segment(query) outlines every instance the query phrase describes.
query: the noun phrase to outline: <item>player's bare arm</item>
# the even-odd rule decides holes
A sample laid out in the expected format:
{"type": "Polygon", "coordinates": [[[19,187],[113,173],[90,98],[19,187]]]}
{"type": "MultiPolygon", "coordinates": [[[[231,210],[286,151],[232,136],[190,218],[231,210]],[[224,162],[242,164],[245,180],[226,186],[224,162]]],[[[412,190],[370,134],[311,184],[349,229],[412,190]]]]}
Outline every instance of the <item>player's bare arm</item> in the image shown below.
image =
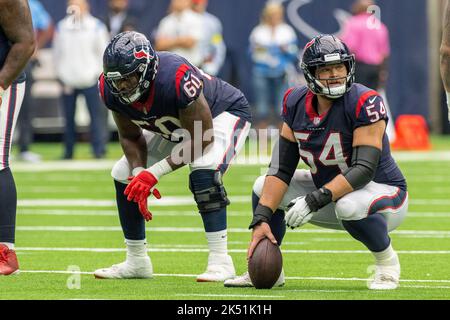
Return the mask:
{"type": "MultiPolygon", "coordinates": [[[[213,124],[211,112],[203,93],[201,93],[198,99],[193,102],[187,108],[179,110],[179,116],[182,127],[188,131],[191,139],[183,142],[182,150],[190,149],[190,153],[191,157],[188,162],[192,162],[203,155],[206,148],[214,141],[213,136],[209,139],[204,139],[206,131],[212,132],[213,128],[213,124]],[[202,130],[201,133],[201,137],[195,136],[195,126],[201,125],[202,130]]],[[[175,161],[174,161],[172,156],[168,156],[167,160],[173,170],[183,167],[186,163],[179,164],[175,161]]]]}
{"type": "Polygon", "coordinates": [[[0,24],[7,38],[11,41],[12,45],[3,67],[0,71],[0,87],[6,89],[20,74],[35,50],[35,42],[31,16],[27,0],[0,0],[0,6],[3,10],[0,10],[0,24]]]}
{"type": "Polygon", "coordinates": [[[113,112],[113,117],[118,129],[119,137],[120,142],[124,153],[132,169],[146,166],[147,158],[147,147],[145,139],[142,133],[142,129],[136,125],[127,118],[121,115],[116,112],[113,112]]]}
{"type": "Polygon", "coordinates": [[[443,84],[447,94],[447,103],[449,110],[449,122],[450,120],[450,5],[449,1],[446,1],[445,14],[443,24],[443,28],[441,44],[440,51],[440,68],[443,84]]]}
{"type": "Polygon", "coordinates": [[[280,204],[288,188],[288,181],[292,176],[298,163],[299,158],[298,151],[298,146],[292,129],[284,122],[279,139],[286,139],[281,144],[290,144],[288,148],[292,148],[290,153],[295,153],[288,155],[293,157],[292,163],[286,165],[291,167],[289,173],[283,175],[279,172],[285,164],[281,163],[281,161],[286,159],[286,155],[283,154],[286,147],[280,146],[278,153],[276,149],[272,158],[271,167],[268,175],[266,176],[259,204],[255,212],[254,219],[251,225],[253,228],[252,239],[247,254],[247,258],[251,257],[256,246],[260,241],[266,237],[270,239],[274,243],[278,243],[277,242],[271,231],[268,221],[270,220],[270,215],[276,211],[280,204]],[[274,162],[278,161],[278,168],[276,163],[274,162]],[[258,214],[262,215],[259,218],[258,214]],[[258,219],[261,219],[259,223],[258,219]]]}
{"type": "MultiPolygon", "coordinates": [[[[375,148],[381,152],[382,148],[382,141],[386,126],[386,122],[383,120],[370,125],[360,127],[355,130],[353,136],[353,148],[364,147],[371,147],[375,148]]],[[[335,201],[354,190],[348,179],[342,174],[340,174],[327,184],[324,187],[330,190],[332,194],[333,201],[335,201]]],[[[356,160],[352,159],[352,163],[356,160]]]]}

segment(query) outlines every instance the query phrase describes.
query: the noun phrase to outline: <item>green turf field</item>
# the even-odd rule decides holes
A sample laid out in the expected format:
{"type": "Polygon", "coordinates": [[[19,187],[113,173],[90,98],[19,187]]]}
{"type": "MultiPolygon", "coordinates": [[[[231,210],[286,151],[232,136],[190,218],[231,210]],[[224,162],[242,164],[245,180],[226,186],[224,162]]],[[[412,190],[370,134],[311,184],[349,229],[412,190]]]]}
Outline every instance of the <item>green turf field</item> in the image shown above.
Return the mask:
{"type": "MultiPolygon", "coordinates": [[[[17,222],[17,250],[22,272],[19,276],[0,277],[0,299],[258,299],[450,299],[450,160],[442,158],[442,154],[432,155],[433,161],[416,161],[415,156],[403,155],[399,164],[408,180],[410,196],[409,215],[400,228],[391,235],[402,264],[402,280],[399,290],[387,292],[374,292],[367,289],[366,280],[370,275],[366,270],[374,261],[366,249],[344,232],[329,231],[308,225],[294,231],[288,230],[282,247],[287,285],[269,290],[225,288],[219,283],[195,283],[195,275],[203,272],[206,266],[207,248],[200,217],[197,213],[188,189],[187,169],[165,176],[158,187],[164,198],[150,208],[155,218],[149,223],[147,237],[154,269],[154,278],[147,280],[96,280],[91,273],[97,268],[109,266],[122,261],[125,255],[122,235],[114,203],[114,189],[109,173],[110,160],[95,162],[101,167],[94,170],[65,169],[69,162],[47,166],[13,166],[18,192],[19,202],[17,222]],[[80,282],[73,270],[81,271],[80,282]]],[[[247,227],[251,218],[250,193],[254,179],[261,174],[265,167],[240,165],[231,168],[224,180],[232,203],[229,207],[229,248],[239,275],[246,270],[245,254],[250,237],[247,227]]],[[[58,149],[38,145],[34,150],[43,152],[46,160],[54,160],[59,156],[58,149]]],[[[120,155],[118,146],[110,148],[109,158],[113,159],[120,155]]],[[[89,164],[83,163],[81,169],[86,169],[89,164]]],[[[78,150],[88,150],[87,145],[78,150]]]]}

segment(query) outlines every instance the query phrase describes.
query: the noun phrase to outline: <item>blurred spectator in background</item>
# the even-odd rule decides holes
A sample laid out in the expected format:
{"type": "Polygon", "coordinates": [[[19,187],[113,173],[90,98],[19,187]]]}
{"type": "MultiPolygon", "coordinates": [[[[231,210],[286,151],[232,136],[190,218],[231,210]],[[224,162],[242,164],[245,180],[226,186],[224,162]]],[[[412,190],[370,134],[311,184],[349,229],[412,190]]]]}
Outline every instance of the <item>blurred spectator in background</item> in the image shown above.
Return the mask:
{"type": "Polygon", "coordinates": [[[226,53],[226,48],[222,34],[222,25],[219,19],[215,16],[205,11],[208,5],[208,0],[192,0],[193,5],[192,9],[203,17],[203,37],[200,43],[201,50],[203,56],[203,60],[200,66],[205,72],[213,76],[217,76],[224,62],[226,53]]]}
{"type": "Polygon", "coordinates": [[[64,115],[66,123],[64,137],[65,151],[62,159],[72,159],[76,137],[75,113],[77,98],[80,94],[84,95],[90,116],[90,135],[94,158],[100,158],[104,157],[106,150],[101,118],[102,114],[99,94],[97,88],[98,77],[102,72],[102,62],[103,52],[109,42],[110,37],[106,27],[101,21],[90,14],[90,9],[87,0],[68,0],[67,16],[57,24],[54,40],[54,58],[57,75],[63,86],[63,103],[64,115]]]}
{"type": "Polygon", "coordinates": [[[279,112],[282,102],[284,93],[287,88],[286,69],[296,61],[298,52],[297,41],[297,37],[293,28],[284,22],[284,8],[281,3],[273,2],[269,2],[263,10],[260,24],[253,29],[250,35],[250,49],[253,66],[252,70],[254,94],[256,105],[256,111],[255,115],[257,128],[262,129],[267,128],[270,123],[278,124],[279,120],[279,112]],[[270,117],[277,120],[270,121],[270,117]]]}
{"type": "Polygon", "coordinates": [[[111,37],[112,38],[119,33],[126,31],[132,31],[136,30],[136,18],[129,14],[128,10],[129,2],[128,0],[108,0],[108,11],[106,15],[103,20],[107,27],[111,37]]]}
{"type": "Polygon", "coordinates": [[[351,51],[355,54],[356,62],[356,71],[355,78],[357,82],[375,90],[385,86],[387,79],[387,64],[390,53],[389,34],[387,27],[379,20],[370,7],[374,6],[375,2],[371,0],[358,0],[353,3],[352,10],[353,16],[348,20],[344,26],[343,32],[340,38],[346,43],[351,51]]]}
{"type": "Polygon", "coordinates": [[[157,30],[155,40],[155,49],[159,51],[170,51],[182,56],[196,66],[200,66],[203,61],[203,56],[200,45],[204,34],[203,25],[203,17],[191,10],[192,4],[192,0],[172,0],[169,9],[169,15],[162,19],[157,30]]]}
{"type": "Polygon", "coordinates": [[[38,162],[42,159],[40,155],[30,151],[30,145],[32,144],[34,131],[33,130],[32,120],[34,116],[33,100],[31,90],[33,83],[33,70],[39,63],[38,58],[40,49],[44,48],[51,39],[53,34],[53,24],[51,18],[46,10],[38,0],[30,0],[28,1],[32,18],[33,28],[35,32],[36,42],[36,50],[26,66],[25,71],[27,80],[25,83],[25,93],[18,119],[18,131],[19,137],[18,141],[19,149],[19,159],[28,162],[38,162]]]}

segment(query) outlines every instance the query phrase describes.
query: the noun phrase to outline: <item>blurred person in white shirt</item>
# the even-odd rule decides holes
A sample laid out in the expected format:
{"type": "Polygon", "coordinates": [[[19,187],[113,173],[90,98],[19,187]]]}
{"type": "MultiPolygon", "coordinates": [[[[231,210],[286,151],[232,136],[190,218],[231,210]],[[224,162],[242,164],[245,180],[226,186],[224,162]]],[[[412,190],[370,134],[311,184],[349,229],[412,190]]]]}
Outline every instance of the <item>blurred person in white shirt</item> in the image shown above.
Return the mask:
{"type": "Polygon", "coordinates": [[[296,62],[298,50],[297,43],[297,37],[293,28],[284,22],[284,9],[283,5],[277,2],[268,2],[262,12],[260,24],[253,29],[249,37],[251,58],[253,63],[252,71],[254,95],[256,104],[256,110],[255,115],[257,127],[261,129],[266,128],[270,123],[270,118],[278,119],[279,112],[283,97],[288,85],[287,80],[287,69],[296,62]]]}
{"type": "Polygon", "coordinates": [[[200,45],[203,55],[203,60],[201,67],[205,72],[213,76],[217,76],[224,62],[226,53],[226,48],[222,34],[222,25],[219,19],[215,16],[206,11],[208,4],[208,0],[192,0],[192,9],[203,17],[203,38],[200,45]]]}
{"type": "Polygon", "coordinates": [[[106,128],[102,128],[102,112],[97,86],[98,77],[102,72],[102,62],[103,52],[110,40],[108,31],[104,23],[90,14],[90,9],[87,0],[68,0],[67,16],[57,24],[53,45],[55,66],[57,75],[63,86],[63,104],[65,123],[64,141],[65,149],[63,159],[72,159],[76,140],[76,128],[75,119],[76,101],[79,94],[84,95],[90,116],[90,130],[93,155],[97,158],[102,158],[105,154],[104,132],[106,128]]]}
{"type": "Polygon", "coordinates": [[[192,0],[172,0],[169,9],[169,15],[162,19],[157,30],[155,40],[155,49],[159,51],[170,51],[182,56],[196,66],[200,66],[203,61],[203,56],[200,44],[203,38],[203,19],[201,15],[191,10],[192,4],[192,0]]]}

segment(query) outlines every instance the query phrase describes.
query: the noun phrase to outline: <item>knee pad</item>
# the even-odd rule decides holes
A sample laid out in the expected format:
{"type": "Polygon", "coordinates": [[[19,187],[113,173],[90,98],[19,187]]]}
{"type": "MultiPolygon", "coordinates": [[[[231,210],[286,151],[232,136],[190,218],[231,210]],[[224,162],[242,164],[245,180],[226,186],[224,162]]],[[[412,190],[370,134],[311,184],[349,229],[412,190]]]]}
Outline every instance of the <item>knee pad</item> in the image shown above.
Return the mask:
{"type": "Polygon", "coordinates": [[[365,214],[364,210],[360,210],[363,208],[357,208],[357,203],[350,199],[346,199],[345,197],[336,202],[335,211],[336,215],[339,220],[360,220],[364,218],[365,218],[365,214]]]}
{"type": "Polygon", "coordinates": [[[189,177],[189,187],[194,196],[196,202],[200,213],[202,214],[216,211],[229,205],[230,201],[228,200],[226,191],[223,185],[221,171],[207,170],[200,169],[192,172],[189,177]]]}
{"type": "Polygon", "coordinates": [[[253,192],[259,197],[261,196],[264,183],[266,177],[264,174],[263,176],[259,176],[255,181],[253,187],[253,192]]]}
{"type": "Polygon", "coordinates": [[[128,178],[131,174],[131,172],[129,164],[125,156],[123,156],[120,160],[116,162],[111,171],[111,175],[113,179],[119,182],[126,184],[128,184],[128,178]]]}

